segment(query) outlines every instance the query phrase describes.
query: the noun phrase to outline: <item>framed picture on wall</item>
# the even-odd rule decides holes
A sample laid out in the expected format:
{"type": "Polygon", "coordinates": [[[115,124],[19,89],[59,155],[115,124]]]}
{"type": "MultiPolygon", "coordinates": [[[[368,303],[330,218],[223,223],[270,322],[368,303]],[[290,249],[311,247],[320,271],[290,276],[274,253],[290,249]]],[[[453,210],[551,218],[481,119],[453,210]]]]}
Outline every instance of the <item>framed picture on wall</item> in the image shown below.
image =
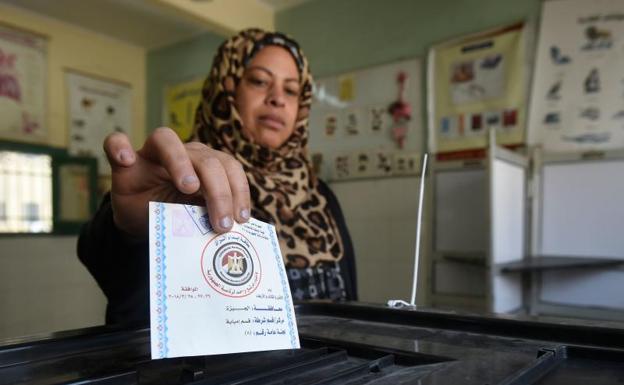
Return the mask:
{"type": "Polygon", "coordinates": [[[129,84],[115,80],[87,74],[68,69],[65,74],[68,102],[68,122],[69,130],[68,150],[71,155],[78,156],[92,156],[98,158],[98,171],[100,175],[110,175],[110,168],[101,144],[107,135],[114,132],[130,133],[132,112],[132,90],[129,84]]]}
{"type": "Polygon", "coordinates": [[[56,156],[53,160],[52,168],[53,182],[54,217],[54,232],[63,234],[76,233],[82,224],[91,218],[97,207],[97,159],[90,157],[72,157],[67,156],[56,156]]]}
{"type": "Polygon", "coordinates": [[[25,142],[45,142],[48,136],[47,127],[45,123],[46,111],[47,81],[47,57],[46,53],[47,41],[46,37],[0,24],[0,117],[0,138],[25,142]]]}
{"type": "Polygon", "coordinates": [[[527,27],[524,22],[513,24],[457,38],[431,47],[428,56],[428,129],[429,151],[440,153],[452,153],[468,155],[472,150],[486,148],[487,132],[491,129],[496,130],[498,143],[511,146],[522,145],[525,141],[526,96],[528,88],[528,71],[526,67],[527,47],[527,27]]]}
{"type": "Polygon", "coordinates": [[[201,99],[201,92],[204,81],[202,77],[169,85],[165,87],[164,94],[163,123],[168,127],[172,128],[178,135],[182,141],[186,141],[190,139],[193,133],[195,112],[201,99]]]}
{"type": "Polygon", "coordinates": [[[374,178],[392,175],[392,156],[396,153],[422,153],[424,138],[421,108],[422,93],[421,80],[421,59],[413,58],[317,79],[314,86],[314,96],[309,116],[310,138],[310,151],[322,154],[326,164],[321,169],[321,177],[327,180],[344,180],[358,178],[374,178]]]}
{"type": "Polygon", "coordinates": [[[582,152],[620,150],[624,148],[624,77],[621,72],[624,61],[622,53],[624,26],[622,19],[624,12],[624,3],[617,1],[558,0],[542,2],[542,12],[530,106],[528,140],[529,145],[541,145],[544,150],[550,152],[582,152]]]}

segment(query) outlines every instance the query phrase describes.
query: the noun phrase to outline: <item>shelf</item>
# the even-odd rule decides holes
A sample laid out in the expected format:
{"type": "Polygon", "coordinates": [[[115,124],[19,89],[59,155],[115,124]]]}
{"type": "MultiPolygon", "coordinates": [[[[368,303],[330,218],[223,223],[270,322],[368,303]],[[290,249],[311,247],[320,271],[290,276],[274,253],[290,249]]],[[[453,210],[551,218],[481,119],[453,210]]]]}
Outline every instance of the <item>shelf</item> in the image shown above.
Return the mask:
{"type": "Polygon", "coordinates": [[[624,264],[624,260],[620,259],[606,258],[572,257],[537,256],[539,257],[533,257],[527,260],[498,264],[495,266],[499,268],[501,273],[531,272],[549,270],[556,270],[572,268],[595,268],[610,267],[624,264]]]}

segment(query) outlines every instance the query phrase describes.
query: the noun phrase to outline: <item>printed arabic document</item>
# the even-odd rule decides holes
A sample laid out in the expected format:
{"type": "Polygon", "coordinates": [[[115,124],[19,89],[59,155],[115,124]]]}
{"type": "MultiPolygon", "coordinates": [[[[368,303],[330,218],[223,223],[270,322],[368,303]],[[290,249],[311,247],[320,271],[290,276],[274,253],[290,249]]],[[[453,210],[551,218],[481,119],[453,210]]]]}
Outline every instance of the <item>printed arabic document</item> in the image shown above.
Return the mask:
{"type": "Polygon", "coordinates": [[[213,231],[204,208],[189,205],[149,202],[151,349],[153,359],[175,357],[300,348],[298,334],[290,290],[274,226],[254,219],[244,224],[235,224],[230,232],[220,235],[213,231]]]}

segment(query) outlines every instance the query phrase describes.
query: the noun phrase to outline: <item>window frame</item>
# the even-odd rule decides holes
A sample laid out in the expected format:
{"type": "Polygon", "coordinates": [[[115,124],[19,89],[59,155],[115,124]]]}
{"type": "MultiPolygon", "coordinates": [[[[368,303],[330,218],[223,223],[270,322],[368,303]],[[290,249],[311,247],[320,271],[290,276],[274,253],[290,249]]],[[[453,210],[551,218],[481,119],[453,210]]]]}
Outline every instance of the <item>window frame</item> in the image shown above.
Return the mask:
{"type": "Polygon", "coordinates": [[[89,218],[94,214],[97,208],[98,192],[97,188],[98,184],[97,163],[97,159],[92,157],[76,156],[72,156],[64,149],[39,144],[16,142],[0,140],[0,151],[8,151],[31,154],[51,156],[52,190],[52,230],[49,232],[17,232],[13,233],[5,232],[0,232],[0,238],[29,237],[39,237],[65,235],[77,235],[82,225],[86,221],[64,221],[60,219],[61,206],[60,195],[60,168],[65,165],[77,164],[88,167],[89,207],[89,218]]]}

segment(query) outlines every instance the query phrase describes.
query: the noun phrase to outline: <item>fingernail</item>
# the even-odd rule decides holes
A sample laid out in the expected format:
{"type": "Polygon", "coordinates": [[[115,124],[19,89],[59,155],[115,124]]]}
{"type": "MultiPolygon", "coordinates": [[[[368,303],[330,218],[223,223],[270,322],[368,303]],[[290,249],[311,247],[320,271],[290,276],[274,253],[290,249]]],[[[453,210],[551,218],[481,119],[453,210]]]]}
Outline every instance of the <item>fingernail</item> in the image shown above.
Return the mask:
{"type": "Polygon", "coordinates": [[[185,185],[190,185],[194,184],[198,182],[198,178],[196,176],[192,175],[188,175],[184,177],[183,176],[182,183],[185,185]]]}
{"type": "Polygon", "coordinates": [[[220,226],[225,229],[229,229],[232,225],[232,219],[228,216],[224,217],[220,220],[220,226]]]}
{"type": "Polygon", "coordinates": [[[250,213],[248,209],[242,209],[240,212],[240,217],[246,220],[250,218],[250,213]]]}
{"type": "Polygon", "coordinates": [[[132,156],[129,152],[129,151],[124,149],[119,152],[118,157],[121,162],[125,162],[130,161],[132,160],[132,156]]]}

